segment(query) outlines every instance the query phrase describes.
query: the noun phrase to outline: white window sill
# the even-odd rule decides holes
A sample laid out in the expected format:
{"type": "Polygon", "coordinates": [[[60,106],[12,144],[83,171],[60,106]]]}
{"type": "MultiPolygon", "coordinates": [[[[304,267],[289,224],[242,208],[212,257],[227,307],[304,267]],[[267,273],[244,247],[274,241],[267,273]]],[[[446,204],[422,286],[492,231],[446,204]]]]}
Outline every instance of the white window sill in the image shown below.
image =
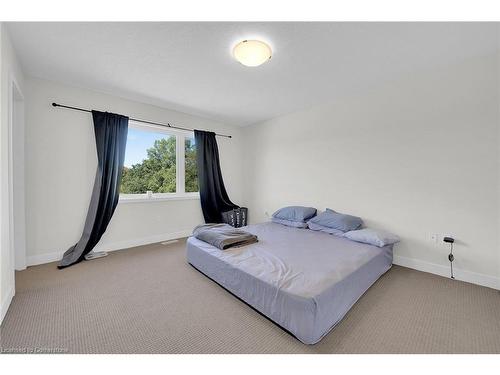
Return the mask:
{"type": "Polygon", "coordinates": [[[128,196],[126,197],[120,196],[119,200],[119,204],[137,203],[154,202],[174,201],[187,200],[199,200],[200,197],[198,193],[189,194],[177,195],[173,194],[169,196],[164,195],[147,197],[146,195],[140,194],[136,196],[128,196]]]}

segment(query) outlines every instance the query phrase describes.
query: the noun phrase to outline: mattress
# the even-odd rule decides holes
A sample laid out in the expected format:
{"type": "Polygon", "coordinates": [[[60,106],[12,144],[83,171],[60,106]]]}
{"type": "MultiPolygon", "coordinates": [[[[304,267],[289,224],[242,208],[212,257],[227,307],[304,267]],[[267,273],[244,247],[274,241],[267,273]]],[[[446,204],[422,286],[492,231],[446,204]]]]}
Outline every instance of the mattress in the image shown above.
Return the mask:
{"type": "Polygon", "coordinates": [[[221,250],[191,236],[187,241],[187,261],[197,269],[279,325],[288,331],[305,344],[314,344],[321,340],[345,315],[354,304],[372,284],[392,266],[392,245],[381,248],[356,242],[322,232],[290,227],[275,223],[270,222],[243,227],[243,229],[258,236],[260,242],[244,247],[221,250]]]}

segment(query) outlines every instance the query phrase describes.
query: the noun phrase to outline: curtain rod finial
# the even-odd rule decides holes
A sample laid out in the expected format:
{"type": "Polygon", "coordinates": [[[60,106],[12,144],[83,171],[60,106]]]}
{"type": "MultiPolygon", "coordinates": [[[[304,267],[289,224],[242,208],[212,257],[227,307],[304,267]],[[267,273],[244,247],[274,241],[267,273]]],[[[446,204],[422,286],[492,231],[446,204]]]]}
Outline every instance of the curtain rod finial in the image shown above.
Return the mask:
{"type": "Polygon", "coordinates": [[[57,107],[59,105],[57,103],[53,102],[52,105],[53,107],[57,107]]]}

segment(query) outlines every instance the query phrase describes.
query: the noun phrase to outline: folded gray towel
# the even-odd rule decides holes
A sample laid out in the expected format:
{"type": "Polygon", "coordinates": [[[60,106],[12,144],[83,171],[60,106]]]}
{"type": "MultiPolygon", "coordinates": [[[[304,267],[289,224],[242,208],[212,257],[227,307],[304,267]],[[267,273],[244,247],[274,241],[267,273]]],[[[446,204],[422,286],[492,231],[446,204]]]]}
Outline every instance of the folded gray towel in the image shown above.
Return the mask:
{"type": "Polygon", "coordinates": [[[258,242],[257,236],[239,229],[237,229],[227,224],[203,224],[205,225],[200,225],[194,228],[193,233],[194,237],[210,244],[222,250],[224,250],[233,247],[238,247],[247,245],[258,242]]]}

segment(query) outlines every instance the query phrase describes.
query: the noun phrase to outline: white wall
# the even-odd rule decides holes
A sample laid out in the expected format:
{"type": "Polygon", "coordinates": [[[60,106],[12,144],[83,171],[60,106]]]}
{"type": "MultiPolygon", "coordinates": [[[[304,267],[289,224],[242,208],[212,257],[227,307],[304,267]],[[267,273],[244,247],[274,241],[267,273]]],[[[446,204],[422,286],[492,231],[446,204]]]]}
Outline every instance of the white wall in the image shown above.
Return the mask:
{"type": "MultiPolygon", "coordinates": [[[[500,268],[499,211],[500,203],[498,83],[498,56],[490,56],[394,79],[331,103],[281,117],[241,129],[185,114],[104,94],[29,77],[25,81],[26,115],[26,240],[28,265],[58,260],[64,251],[78,240],[83,227],[94,178],[96,159],[91,119],[89,114],[51,108],[52,101],[126,114],[131,116],[233,134],[233,139],[218,138],[222,167],[227,187],[232,200],[249,206],[251,222],[267,220],[265,212],[271,213],[280,206],[291,204],[313,205],[321,209],[328,207],[363,217],[367,225],[388,229],[400,235],[403,241],[395,249],[395,262],[448,276],[447,247],[430,241],[430,234],[452,235],[458,239],[455,249],[457,277],[497,288],[500,268]]],[[[198,199],[162,202],[120,203],[98,249],[115,249],[187,235],[202,219],[198,199]]],[[[2,46],[2,93],[4,82],[4,50],[2,46]]]]}
{"type": "MultiPolygon", "coordinates": [[[[22,129],[14,129],[13,133],[9,128],[10,110],[10,104],[13,99],[13,93],[12,86],[14,81],[19,89],[23,92],[24,80],[22,71],[13,48],[7,31],[4,25],[0,23],[0,37],[1,49],[0,56],[0,77],[1,81],[0,90],[0,225],[1,229],[0,234],[0,322],[2,321],[15,291],[14,269],[15,265],[15,256],[13,242],[14,242],[12,233],[14,229],[10,224],[10,212],[11,184],[14,184],[9,173],[11,160],[14,160],[9,154],[10,145],[12,134],[17,135],[22,134],[22,129]]],[[[11,140],[15,145],[24,140],[15,138],[11,140]]],[[[18,151],[13,147],[14,153],[13,157],[18,160],[18,151]]],[[[22,174],[17,174],[18,178],[23,178],[22,174]]]]}
{"type": "Polygon", "coordinates": [[[24,98],[18,87],[14,87],[12,101],[12,154],[12,188],[13,218],[13,239],[15,266],[15,270],[22,270],[26,268],[26,230],[25,207],[25,162],[24,158],[25,154],[24,113],[24,98]]]}
{"type": "MultiPolygon", "coordinates": [[[[26,78],[26,193],[27,249],[28,265],[61,259],[62,253],[79,239],[83,228],[92,189],[97,161],[91,116],[87,113],[78,112],[52,107],[52,102],[119,113],[138,118],[161,122],[168,122],[191,128],[214,131],[233,135],[232,139],[217,137],[221,158],[221,166],[229,195],[234,202],[242,201],[241,166],[241,128],[221,124],[198,117],[91,91],[80,89],[34,78],[26,78]]],[[[195,226],[203,221],[199,199],[136,203],[119,203],[111,222],[97,249],[108,250],[187,236],[195,226]]]]}
{"type": "Polygon", "coordinates": [[[384,228],[400,235],[403,241],[395,248],[395,263],[449,276],[448,247],[430,242],[430,234],[451,235],[458,239],[455,248],[457,277],[498,288],[499,266],[499,171],[498,56],[488,56],[431,71],[419,72],[407,77],[400,77],[339,101],[284,116],[245,128],[244,196],[251,213],[251,222],[266,220],[265,212],[270,213],[284,205],[311,205],[322,210],[327,207],[362,217],[368,226],[384,228]]]}

